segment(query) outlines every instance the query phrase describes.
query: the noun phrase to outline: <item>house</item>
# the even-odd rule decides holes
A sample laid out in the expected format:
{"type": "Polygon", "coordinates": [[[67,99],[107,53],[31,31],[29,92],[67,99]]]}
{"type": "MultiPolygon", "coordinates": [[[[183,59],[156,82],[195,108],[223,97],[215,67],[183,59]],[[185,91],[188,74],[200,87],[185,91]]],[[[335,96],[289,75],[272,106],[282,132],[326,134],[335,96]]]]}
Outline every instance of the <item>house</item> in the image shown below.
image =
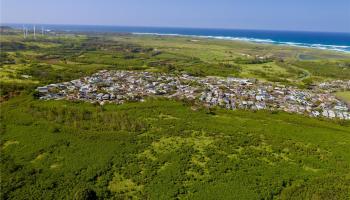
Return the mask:
{"type": "Polygon", "coordinates": [[[42,87],[38,87],[37,90],[39,93],[48,93],[48,87],[44,86],[42,87]]]}
{"type": "Polygon", "coordinates": [[[96,99],[98,100],[102,100],[102,98],[104,94],[103,93],[99,93],[98,95],[97,93],[96,99]]]}
{"type": "Polygon", "coordinates": [[[264,96],[257,95],[256,98],[257,101],[264,101],[264,96]]]}
{"type": "Polygon", "coordinates": [[[320,112],[316,111],[312,111],[311,114],[312,112],[312,116],[316,117],[320,116],[320,112]]]}
{"type": "Polygon", "coordinates": [[[109,94],[104,94],[102,97],[103,100],[109,100],[110,96],[109,94]]]}
{"type": "Polygon", "coordinates": [[[327,110],[323,110],[322,114],[324,117],[328,117],[329,115],[327,110]]]}
{"type": "Polygon", "coordinates": [[[330,118],[335,118],[336,116],[334,111],[330,110],[328,111],[329,117],[330,118]]]}
{"type": "Polygon", "coordinates": [[[340,111],[348,111],[348,108],[346,106],[336,105],[338,106],[334,106],[334,109],[340,111]]]}

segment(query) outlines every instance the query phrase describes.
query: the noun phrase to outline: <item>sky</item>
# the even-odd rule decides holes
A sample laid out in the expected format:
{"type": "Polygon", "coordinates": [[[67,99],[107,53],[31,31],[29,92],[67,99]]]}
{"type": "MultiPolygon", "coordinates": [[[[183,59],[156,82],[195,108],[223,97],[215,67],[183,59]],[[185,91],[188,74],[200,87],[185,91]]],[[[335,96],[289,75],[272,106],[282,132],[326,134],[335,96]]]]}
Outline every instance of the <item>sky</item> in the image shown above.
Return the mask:
{"type": "Polygon", "coordinates": [[[350,0],[0,0],[1,4],[1,23],[59,24],[102,25],[139,26],[182,27],[220,28],[238,29],[312,31],[341,32],[350,32],[350,0]]]}

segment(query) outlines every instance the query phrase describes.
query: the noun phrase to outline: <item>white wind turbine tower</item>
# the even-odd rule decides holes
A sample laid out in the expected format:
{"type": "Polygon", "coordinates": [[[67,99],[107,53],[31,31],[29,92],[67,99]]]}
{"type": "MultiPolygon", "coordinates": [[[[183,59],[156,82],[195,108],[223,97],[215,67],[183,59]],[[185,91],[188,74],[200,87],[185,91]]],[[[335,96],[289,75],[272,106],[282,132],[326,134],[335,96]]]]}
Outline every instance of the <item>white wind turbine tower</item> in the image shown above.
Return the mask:
{"type": "Polygon", "coordinates": [[[23,37],[25,40],[26,36],[26,27],[25,29],[24,25],[22,25],[23,33],[23,37]]]}
{"type": "Polygon", "coordinates": [[[35,38],[36,40],[36,28],[34,24],[33,29],[34,40],[35,38]]]}
{"type": "Polygon", "coordinates": [[[44,29],[42,25],[41,30],[41,35],[44,36],[44,29]]]}

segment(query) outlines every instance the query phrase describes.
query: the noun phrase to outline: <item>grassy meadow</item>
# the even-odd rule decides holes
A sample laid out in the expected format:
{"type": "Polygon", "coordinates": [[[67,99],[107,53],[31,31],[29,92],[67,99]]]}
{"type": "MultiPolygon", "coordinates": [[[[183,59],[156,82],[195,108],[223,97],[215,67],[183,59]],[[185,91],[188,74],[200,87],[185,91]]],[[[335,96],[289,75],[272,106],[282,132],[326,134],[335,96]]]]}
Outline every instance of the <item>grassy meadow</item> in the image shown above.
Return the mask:
{"type": "MultiPolygon", "coordinates": [[[[197,76],[229,76],[244,77],[305,87],[314,82],[335,79],[350,79],[350,54],[302,48],[208,39],[198,39],[182,37],[148,36],[139,36],[127,34],[55,33],[43,37],[23,39],[20,33],[14,30],[2,30],[0,66],[0,102],[1,199],[295,199],[350,199],[350,122],[310,118],[305,116],[280,112],[260,111],[256,112],[243,110],[229,111],[218,108],[205,108],[189,102],[150,98],[144,102],[102,106],[80,102],[58,101],[40,101],[33,96],[36,86],[76,79],[103,69],[143,70],[147,71],[179,73],[184,72],[197,76]]],[[[340,98],[349,99],[349,92],[338,93],[340,98]]]]}
{"type": "Polygon", "coordinates": [[[344,91],[346,92],[337,92],[336,95],[337,97],[349,103],[350,103],[350,92],[348,91],[344,91]]]}

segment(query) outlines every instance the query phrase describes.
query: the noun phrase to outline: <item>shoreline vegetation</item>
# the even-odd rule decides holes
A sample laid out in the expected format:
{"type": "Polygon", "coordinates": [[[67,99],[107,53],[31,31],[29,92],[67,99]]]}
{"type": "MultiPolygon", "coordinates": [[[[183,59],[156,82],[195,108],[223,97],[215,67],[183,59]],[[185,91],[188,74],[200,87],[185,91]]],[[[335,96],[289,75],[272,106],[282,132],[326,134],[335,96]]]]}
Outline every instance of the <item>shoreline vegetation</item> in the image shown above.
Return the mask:
{"type": "MultiPolygon", "coordinates": [[[[1,92],[0,141],[1,199],[25,199],[29,196],[34,199],[239,199],[348,199],[350,192],[350,151],[350,124],[349,120],[315,118],[279,111],[257,110],[228,110],[217,107],[207,107],[195,104],[190,101],[163,98],[147,97],[144,102],[126,102],[120,105],[112,104],[99,105],[79,101],[53,100],[43,101],[36,98],[36,87],[70,81],[93,75],[102,70],[114,71],[145,72],[178,76],[185,74],[202,79],[206,77],[234,77],[307,90],[321,83],[330,83],[350,80],[350,55],[339,52],[232,41],[163,36],[138,36],[130,34],[68,32],[47,32],[34,38],[31,32],[25,39],[20,30],[1,28],[0,86],[1,92]]],[[[337,96],[347,95],[349,91],[343,88],[337,96]]],[[[107,86],[99,85],[100,89],[107,86]]]]}

